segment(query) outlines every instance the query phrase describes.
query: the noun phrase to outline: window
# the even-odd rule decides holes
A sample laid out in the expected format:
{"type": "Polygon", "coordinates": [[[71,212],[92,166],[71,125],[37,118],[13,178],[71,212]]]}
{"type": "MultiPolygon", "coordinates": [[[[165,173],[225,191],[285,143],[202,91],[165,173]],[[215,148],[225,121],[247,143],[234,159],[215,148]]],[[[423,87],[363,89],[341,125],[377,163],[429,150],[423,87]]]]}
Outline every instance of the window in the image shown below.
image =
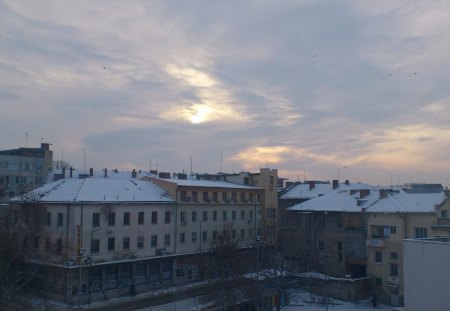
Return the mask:
{"type": "Polygon", "coordinates": [[[375,280],[376,285],[381,286],[382,284],[382,278],[376,277],[375,280]]]}
{"type": "Polygon", "coordinates": [[[203,201],[205,202],[209,202],[210,201],[209,198],[208,192],[203,192],[203,201]]]}
{"type": "Polygon", "coordinates": [[[223,211],[223,220],[227,220],[227,211],[223,211]]]}
{"type": "Polygon", "coordinates": [[[236,220],[236,212],[234,209],[232,212],[232,220],[236,220]]]}
{"type": "Polygon", "coordinates": [[[217,211],[213,211],[213,221],[217,221],[217,211]]]}
{"type": "Polygon", "coordinates": [[[237,201],[237,194],[236,193],[232,193],[231,197],[231,201],[234,203],[238,202],[237,201]]]}
{"type": "Polygon", "coordinates": [[[114,213],[109,213],[108,216],[108,225],[111,226],[115,226],[115,218],[116,214],[114,213]]]}
{"type": "Polygon", "coordinates": [[[91,245],[91,253],[98,253],[100,249],[100,240],[96,239],[93,239],[91,245]]]}
{"type": "Polygon", "coordinates": [[[123,250],[129,250],[130,248],[130,238],[128,237],[124,237],[123,240],[123,250]]]}
{"type": "Polygon", "coordinates": [[[396,226],[390,226],[390,234],[396,234],[396,226]]]}
{"type": "Polygon", "coordinates": [[[342,242],[340,241],[338,241],[337,244],[338,258],[339,262],[342,262],[343,260],[343,254],[342,249],[343,251],[342,242]]]}
{"type": "Polygon", "coordinates": [[[61,253],[62,251],[62,239],[58,238],[60,239],[57,239],[57,247],[56,249],[58,253],[61,253]]]}
{"type": "Polygon", "coordinates": [[[337,227],[340,228],[342,227],[342,220],[340,215],[338,215],[337,218],[337,227]]]}
{"type": "Polygon", "coordinates": [[[181,244],[185,243],[185,233],[180,233],[180,243],[183,243],[181,244]]]}
{"type": "Polygon", "coordinates": [[[207,217],[208,213],[207,211],[203,211],[202,216],[202,221],[207,221],[208,219],[208,215],[207,217]]]}
{"type": "Polygon", "coordinates": [[[181,201],[186,202],[187,200],[186,191],[181,191],[181,201]]]}
{"type": "Polygon", "coordinates": [[[252,220],[253,218],[253,210],[250,210],[249,213],[249,219],[252,220]]]}
{"type": "Polygon", "coordinates": [[[427,228],[420,227],[416,227],[415,230],[415,238],[427,238],[427,228]]]}
{"type": "Polygon", "coordinates": [[[137,241],[137,248],[139,249],[143,249],[144,247],[144,237],[142,236],[138,236],[137,241]]]}
{"type": "Polygon", "coordinates": [[[448,218],[448,211],[446,210],[441,210],[441,218],[448,218]]]}
{"type": "Polygon", "coordinates": [[[397,260],[398,258],[398,253],[396,252],[391,252],[390,255],[390,259],[393,260],[397,260]]]}
{"type": "Polygon", "coordinates": [[[390,267],[390,276],[397,277],[398,275],[398,265],[396,264],[391,264],[390,267]]]}
{"type": "Polygon", "coordinates": [[[241,236],[240,234],[241,239],[244,239],[245,237],[245,229],[241,229],[241,236]]]}
{"type": "Polygon", "coordinates": [[[92,223],[93,227],[100,226],[100,213],[93,213],[92,216],[92,221],[93,219],[92,223]]]}
{"type": "Polygon", "coordinates": [[[151,215],[151,223],[153,224],[157,224],[158,213],[157,211],[153,211],[151,215]]]}
{"type": "Polygon", "coordinates": [[[261,202],[261,194],[259,193],[257,193],[257,202],[261,202]]]}
{"type": "Polygon", "coordinates": [[[245,193],[240,193],[240,201],[242,202],[246,202],[245,197],[245,193]]]}
{"type": "Polygon", "coordinates": [[[47,212],[47,226],[51,226],[51,221],[52,217],[51,216],[51,212],[47,212]]]}
{"type": "Polygon", "coordinates": [[[197,236],[196,232],[192,232],[191,236],[191,240],[192,242],[196,242],[196,238],[197,236]]]}
{"type": "Polygon", "coordinates": [[[212,200],[213,202],[217,202],[218,200],[218,193],[217,192],[213,192],[212,195],[212,200]]]}
{"type": "Polygon", "coordinates": [[[378,263],[382,263],[382,252],[380,251],[376,251],[375,254],[375,262],[378,263]]]}
{"type": "Polygon", "coordinates": [[[207,231],[203,231],[202,234],[202,239],[203,241],[207,241],[207,231]]]}
{"type": "Polygon", "coordinates": [[[114,237],[110,237],[109,239],[108,237],[108,251],[114,251],[115,249],[115,239],[114,237]]]}
{"type": "Polygon", "coordinates": [[[249,193],[249,200],[250,202],[254,202],[254,197],[253,193],[249,193]]]}
{"type": "Polygon", "coordinates": [[[124,212],[123,224],[126,225],[130,225],[130,212],[124,212]]]}
{"type": "Polygon", "coordinates": [[[191,216],[192,222],[195,222],[197,219],[197,212],[195,211],[193,211],[191,216]]]}
{"type": "Polygon", "coordinates": [[[58,213],[58,218],[57,225],[59,226],[63,226],[63,213],[58,213]]]}
{"type": "Polygon", "coordinates": [[[165,224],[170,224],[171,221],[170,216],[170,211],[165,211],[165,224]]]}
{"type": "Polygon", "coordinates": [[[170,245],[170,234],[165,234],[164,239],[164,245],[165,247],[169,247],[170,245]]]}
{"type": "Polygon", "coordinates": [[[324,228],[325,226],[325,218],[323,216],[319,216],[318,221],[318,227],[320,228],[324,228]]]}
{"type": "Polygon", "coordinates": [[[186,212],[184,211],[183,210],[180,214],[180,218],[181,222],[184,222],[186,217],[184,216],[186,216],[186,212]]]}
{"type": "Polygon", "coordinates": [[[318,243],[318,247],[319,251],[324,251],[324,242],[323,240],[319,240],[318,243]]]}
{"type": "Polygon", "coordinates": [[[144,223],[144,212],[138,212],[138,225],[143,225],[144,223]]]}
{"type": "Polygon", "coordinates": [[[226,192],[223,192],[222,195],[222,201],[224,202],[228,202],[228,196],[226,192]]]}
{"type": "Polygon", "coordinates": [[[236,230],[234,229],[232,229],[232,238],[235,239],[236,237],[236,230]]]}
{"type": "Polygon", "coordinates": [[[158,238],[157,240],[157,235],[152,235],[151,238],[151,248],[157,248],[157,244],[158,244],[157,242],[158,238]]]}
{"type": "Polygon", "coordinates": [[[250,227],[249,232],[249,238],[253,238],[254,234],[252,227],[251,229],[250,227]]]}
{"type": "Polygon", "coordinates": [[[217,231],[213,231],[213,240],[216,240],[217,238],[217,231]]]}
{"type": "Polygon", "coordinates": [[[197,192],[193,191],[192,194],[192,200],[195,202],[197,202],[198,197],[197,196],[197,192]]]}
{"type": "Polygon", "coordinates": [[[241,210],[241,220],[244,220],[245,218],[245,211],[243,210],[241,210]]]}

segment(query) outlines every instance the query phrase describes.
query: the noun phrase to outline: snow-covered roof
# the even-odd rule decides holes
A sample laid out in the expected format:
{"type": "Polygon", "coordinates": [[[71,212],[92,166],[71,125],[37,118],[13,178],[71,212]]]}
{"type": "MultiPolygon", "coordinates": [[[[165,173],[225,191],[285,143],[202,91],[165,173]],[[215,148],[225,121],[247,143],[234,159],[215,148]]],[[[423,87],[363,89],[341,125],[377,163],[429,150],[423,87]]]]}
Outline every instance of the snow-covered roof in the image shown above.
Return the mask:
{"type": "Polygon", "coordinates": [[[147,181],[141,181],[134,178],[127,178],[115,176],[106,178],[102,177],[90,177],[82,179],[76,178],[71,178],[61,179],[44,185],[28,193],[21,197],[15,198],[14,201],[23,201],[56,202],[89,202],[93,203],[120,202],[174,202],[174,200],[166,194],[164,190],[152,183],[147,181]]]}
{"type": "MultiPolygon", "coordinates": [[[[333,191],[333,184],[331,183],[315,182],[312,188],[308,182],[301,184],[297,184],[280,196],[280,199],[307,199],[316,198],[324,195],[333,191]]],[[[366,187],[369,187],[369,185],[361,183],[352,183],[346,184],[341,182],[338,186],[338,190],[349,190],[358,189],[366,187]]]]}
{"type": "Polygon", "coordinates": [[[223,181],[206,180],[194,179],[181,179],[171,178],[167,179],[161,178],[159,179],[165,181],[175,184],[179,186],[201,187],[220,188],[244,189],[255,190],[261,190],[262,188],[245,185],[237,184],[229,182],[223,181]]]}
{"type": "Polygon", "coordinates": [[[444,192],[436,193],[408,193],[403,190],[398,190],[400,191],[389,192],[387,196],[379,200],[366,211],[369,212],[393,213],[402,212],[408,212],[412,213],[417,212],[434,212],[437,205],[441,204],[446,199],[444,192]]]}
{"type": "Polygon", "coordinates": [[[301,203],[289,208],[289,210],[304,211],[331,211],[356,212],[360,212],[375,202],[379,197],[378,189],[375,187],[363,184],[358,184],[359,186],[349,187],[346,189],[341,188],[333,190],[325,195],[314,198],[301,203]]]}

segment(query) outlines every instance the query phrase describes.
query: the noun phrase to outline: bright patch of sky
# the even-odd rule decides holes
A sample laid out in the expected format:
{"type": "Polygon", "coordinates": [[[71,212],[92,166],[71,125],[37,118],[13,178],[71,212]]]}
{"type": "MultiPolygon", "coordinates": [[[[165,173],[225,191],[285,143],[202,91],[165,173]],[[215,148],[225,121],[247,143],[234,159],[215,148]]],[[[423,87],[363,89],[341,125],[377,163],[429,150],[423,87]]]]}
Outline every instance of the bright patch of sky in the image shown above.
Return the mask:
{"type": "Polygon", "coordinates": [[[62,158],[77,167],[83,166],[83,146],[89,167],[128,169],[190,170],[190,158],[195,172],[256,170],[266,166],[280,169],[280,175],[292,179],[336,179],[339,170],[341,179],[379,184],[411,182],[440,182],[450,187],[450,102],[448,69],[450,65],[450,3],[446,1],[370,1],[228,1],[224,2],[184,1],[0,1],[0,121],[2,125],[0,150],[26,145],[25,133],[28,128],[28,146],[37,146],[42,138],[52,144],[56,159],[62,158]]]}

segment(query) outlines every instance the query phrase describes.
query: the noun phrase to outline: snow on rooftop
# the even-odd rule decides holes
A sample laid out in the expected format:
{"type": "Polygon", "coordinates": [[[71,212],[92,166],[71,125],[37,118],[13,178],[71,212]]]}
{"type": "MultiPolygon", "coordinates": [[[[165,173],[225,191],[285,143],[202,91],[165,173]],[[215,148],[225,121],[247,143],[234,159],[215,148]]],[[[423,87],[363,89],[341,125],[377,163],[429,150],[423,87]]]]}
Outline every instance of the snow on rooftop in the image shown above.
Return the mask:
{"type": "Polygon", "coordinates": [[[385,198],[381,199],[368,209],[367,212],[380,212],[385,213],[408,212],[414,213],[415,212],[434,212],[437,205],[441,204],[445,199],[445,195],[443,191],[439,193],[408,193],[403,190],[399,190],[397,191],[389,192],[385,198]]]}
{"type": "MultiPolygon", "coordinates": [[[[331,183],[315,182],[313,187],[311,188],[309,182],[301,184],[297,184],[295,185],[280,197],[280,199],[309,199],[318,197],[324,195],[333,191],[333,184],[331,183]]],[[[362,183],[349,183],[348,185],[344,183],[339,183],[338,189],[343,190],[350,190],[366,188],[372,186],[362,183]]]]}
{"type": "Polygon", "coordinates": [[[141,181],[135,178],[131,178],[130,172],[127,177],[125,173],[121,176],[108,174],[108,178],[101,177],[73,178],[68,178],[62,179],[49,183],[26,194],[21,198],[16,198],[15,201],[26,200],[36,200],[40,202],[173,202],[174,200],[169,196],[159,186],[147,181],[141,181]]]}
{"type": "Polygon", "coordinates": [[[245,185],[237,184],[229,182],[223,181],[206,180],[194,179],[182,179],[168,178],[170,179],[158,178],[161,180],[173,183],[178,185],[179,186],[193,186],[200,187],[223,188],[246,189],[259,190],[263,189],[262,188],[245,185]]]}

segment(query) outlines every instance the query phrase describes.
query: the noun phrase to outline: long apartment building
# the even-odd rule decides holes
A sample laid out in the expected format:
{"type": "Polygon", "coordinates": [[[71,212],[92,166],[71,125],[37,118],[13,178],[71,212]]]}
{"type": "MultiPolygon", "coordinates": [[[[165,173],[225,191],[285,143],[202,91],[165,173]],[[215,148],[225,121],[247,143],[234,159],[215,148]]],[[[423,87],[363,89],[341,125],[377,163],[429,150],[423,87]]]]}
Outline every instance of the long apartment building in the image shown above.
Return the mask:
{"type": "Polygon", "coordinates": [[[70,171],[70,175],[41,187],[14,201],[13,207],[19,215],[25,216],[33,212],[33,224],[39,228],[33,231],[24,230],[21,237],[21,243],[31,266],[40,268],[43,276],[39,283],[43,295],[71,304],[85,304],[100,299],[104,300],[128,294],[133,294],[198,280],[200,276],[199,254],[208,251],[212,240],[224,229],[229,229],[241,247],[247,248],[254,239],[259,226],[258,215],[261,209],[260,197],[263,191],[259,188],[232,184],[225,182],[180,180],[149,177],[134,171],[130,174],[106,170],[97,176],[91,169],[89,174],[80,174],[70,171]]]}

